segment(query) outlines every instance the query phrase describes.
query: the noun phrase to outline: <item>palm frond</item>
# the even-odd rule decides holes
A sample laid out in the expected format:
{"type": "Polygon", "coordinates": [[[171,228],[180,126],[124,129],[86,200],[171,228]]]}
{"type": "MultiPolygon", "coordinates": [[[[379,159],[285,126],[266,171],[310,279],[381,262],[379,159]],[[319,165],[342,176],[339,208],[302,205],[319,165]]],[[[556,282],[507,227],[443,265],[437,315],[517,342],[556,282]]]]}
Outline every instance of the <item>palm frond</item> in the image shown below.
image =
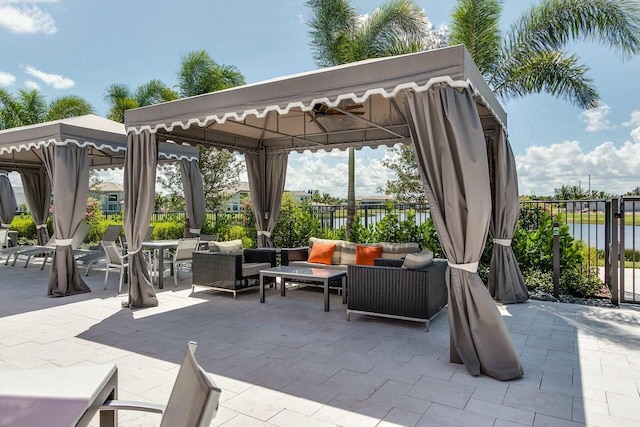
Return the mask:
{"type": "Polygon", "coordinates": [[[502,38],[499,23],[502,7],[502,0],[458,0],[452,15],[453,19],[450,28],[450,34],[449,38],[450,44],[464,44],[483,75],[490,73],[495,67],[502,38]]]}
{"type": "Polygon", "coordinates": [[[493,89],[497,95],[504,98],[518,98],[533,93],[540,93],[544,92],[568,101],[584,109],[596,107],[599,97],[591,79],[587,77],[588,67],[579,63],[576,55],[566,56],[563,52],[549,49],[543,52],[536,52],[527,58],[520,56],[516,67],[501,70],[504,74],[499,78],[502,83],[493,89]]]}
{"type": "Polygon", "coordinates": [[[139,86],[134,93],[133,97],[140,106],[146,106],[156,104],[162,102],[167,101],[166,97],[171,97],[171,91],[161,80],[153,79],[139,86]]]}
{"type": "Polygon", "coordinates": [[[46,117],[46,121],[75,117],[88,114],[92,114],[94,110],[90,103],[81,97],[70,95],[72,96],[65,96],[55,99],[50,103],[46,117]]]}
{"type": "Polygon", "coordinates": [[[18,102],[12,94],[5,90],[0,88],[0,129],[6,129],[23,125],[22,124],[19,115],[19,110],[20,110],[18,102]]]}
{"type": "Polygon", "coordinates": [[[178,73],[178,88],[182,96],[192,96],[207,93],[208,91],[204,82],[209,71],[217,66],[215,62],[205,50],[198,51],[190,51],[182,57],[181,64],[178,73]]]}
{"type": "Polygon", "coordinates": [[[507,35],[510,44],[514,49],[528,50],[563,49],[569,42],[578,40],[585,41],[594,41],[610,47],[623,58],[628,58],[640,52],[640,3],[636,0],[542,0],[539,4],[532,6],[511,28],[507,35]]]}
{"type": "Polygon", "coordinates": [[[17,99],[20,107],[20,119],[23,125],[28,125],[42,122],[44,120],[47,110],[47,105],[44,96],[37,90],[28,90],[22,89],[19,90],[17,99]]]}
{"type": "Polygon", "coordinates": [[[311,38],[310,44],[316,64],[322,67],[336,65],[349,62],[348,52],[353,33],[357,24],[357,15],[348,0],[308,0],[306,4],[312,13],[309,19],[310,33],[311,38]]]}
{"type": "MultiPolygon", "coordinates": [[[[398,53],[398,48],[404,48],[411,47],[413,52],[427,49],[426,42],[430,24],[421,8],[411,0],[390,0],[377,9],[363,21],[356,31],[352,48],[351,62],[369,58],[389,56],[398,53]]],[[[401,53],[409,53],[405,51],[401,53]]]]}
{"type": "Polygon", "coordinates": [[[127,98],[131,98],[132,96],[131,92],[128,86],[124,84],[113,84],[108,86],[105,92],[104,99],[107,103],[114,104],[119,100],[127,98]]]}

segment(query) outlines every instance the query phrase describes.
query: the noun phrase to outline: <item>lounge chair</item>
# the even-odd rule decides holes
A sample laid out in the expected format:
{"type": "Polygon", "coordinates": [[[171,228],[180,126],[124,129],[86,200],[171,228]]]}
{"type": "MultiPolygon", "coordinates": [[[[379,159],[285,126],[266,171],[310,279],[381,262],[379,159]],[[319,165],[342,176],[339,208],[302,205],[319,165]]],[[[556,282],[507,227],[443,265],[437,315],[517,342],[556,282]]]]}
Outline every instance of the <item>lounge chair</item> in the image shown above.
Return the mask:
{"type": "Polygon", "coordinates": [[[212,420],[216,416],[221,391],[196,360],[194,354],[197,343],[189,342],[172,391],[166,406],[144,402],[119,401],[113,400],[105,402],[100,410],[131,410],[162,414],[160,427],[175,426],[209,427],[212,420]]]}
{"type": "Polygon", "coordinates": [[[122,288],[125,271],[128,267],[128,254],[122,254],[120,249],[117,245],[115,241],[102,241],[101,244],[103,248],[107,263],[106,267],[104,288],[106,291],[108,280],[108,276],[110,267],[119,268],[119,280],[118,293],[122,293],[122,288]]]}
{"type": "Polygon", "coordinates": [[[85,250],[85,249],[74,250],[74,254],[77,262],[87,266],[84,275],[88,277],[91,267],[99,261],[105,260],[106,256],[103,247],[102,242],[116,242],[122,230],[122,225],[109,225],[105,231],[101,239],[101,243],[94,249],[85,250]]]}
{"type": "MultiPolygon", "coordinates": [[[[40,255],[45,255],[41,268],[42,271],[49,258],[52,257],[55,252],[55,239],[50,239],[47,245],[53,242],[53,246],[37,246],[30,249],[19,251],[13,254],[14,256],[12,265],[14,267],[19,257],[26,257],[24,268],[27,268],[32,257],[40,255]]],[[[90,226],[89,224],[81,223],[72,238],[71,248],[75,250],[79,248],[88,234],[90,226]]]]}

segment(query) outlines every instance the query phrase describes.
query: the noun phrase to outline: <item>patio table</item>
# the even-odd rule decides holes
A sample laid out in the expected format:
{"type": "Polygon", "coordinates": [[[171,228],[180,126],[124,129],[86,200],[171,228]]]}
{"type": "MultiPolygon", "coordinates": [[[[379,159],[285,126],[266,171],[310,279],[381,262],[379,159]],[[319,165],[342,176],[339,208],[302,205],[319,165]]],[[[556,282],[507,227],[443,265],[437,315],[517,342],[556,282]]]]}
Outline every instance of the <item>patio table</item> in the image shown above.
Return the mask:
{"type": "MultiPolygon", "coordinates": [[[[92,419],[106,400],[116,399],[118,391],[118,373],[116,365],[98,365],[94,366],[63,367],[59,368],[0,372],[0,427],[61,427],[88,426],[92,419]]],[[[100,427],[117,427],[117,412],[105,410],[100,412],[100,427]]]]}
{"type": "Polygon", "coordinates": [[[323,284],[324,289],[324,312],[330,311],[329,296],[329,283],[341,279],[342,287],[343,304],[346,304],[346,280],[347,272],[343,270],[287,266],[280,266],[267,269],[260,271],[260,302],[264,304],[265,298],[264,277],[272,277],[281,279],[281,296],[285,296],[286,288],[286,280],[302,280],[306,282],[323,284]]]}
{"type": "MultiPolygon", "coordinates": [[[[151,240],[142,242],[142,248],[151,249],[157,251],[158,267],[159,274],[158,275],[158,285],[159,289],[163,289],[164,265],[164,259],[163,254],[164,250],[169,249],[174,249],[178,247],[179,240],[175,239],[176,240],[151,240]]],[[[199,241],[199,248],[208,247],[208,241],[199,241]]]]}

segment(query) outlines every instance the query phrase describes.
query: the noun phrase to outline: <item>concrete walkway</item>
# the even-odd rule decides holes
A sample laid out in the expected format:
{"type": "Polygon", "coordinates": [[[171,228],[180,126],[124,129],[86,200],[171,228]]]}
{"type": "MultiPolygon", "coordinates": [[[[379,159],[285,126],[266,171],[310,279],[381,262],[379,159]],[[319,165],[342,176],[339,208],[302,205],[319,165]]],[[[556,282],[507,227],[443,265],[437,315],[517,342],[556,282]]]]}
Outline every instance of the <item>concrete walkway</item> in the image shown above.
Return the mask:
{"type": "MultiPolygon", "coordinates": [[[[234,300],[229,294],[191,293],[189,272],[176,290],[170,280],[159,294],[160,307],[133,311],[119,307],[125,296],[116,296],[117,272],[112,273],[108,290],[102,291],[103,271],[94,271],[87,280],[94,293],[55,299],[46,297],[48,268],[41,272],[37,263],[28,268],[0,266],[0,370],[9,370],[110,363],[119,365],[120,398],[166,403],[188,340],[198,341],[196,357],[223,390],[220,410],[212,425],[229,426],[470,426],[516,427],[529,426],[639,426],[640,418],[640,306],[612,309],[537,302],[499,307],[525,368],[525,377],[508,383],[469,375],[464,366],[448,363],[449,333],[446,311],[433,320],[428,334],[420,324],[355,316],[348,323],[339,296],[331,295],[332,312],[323,313],[321,292],[308,289],[291,290],[284,299],[270,290],[265,304],[260,304],[257,291],[248,291],[234,300]]],[[[158,425],[158,415],[121,414],[121,425],[134,426],[158,425]]]]}

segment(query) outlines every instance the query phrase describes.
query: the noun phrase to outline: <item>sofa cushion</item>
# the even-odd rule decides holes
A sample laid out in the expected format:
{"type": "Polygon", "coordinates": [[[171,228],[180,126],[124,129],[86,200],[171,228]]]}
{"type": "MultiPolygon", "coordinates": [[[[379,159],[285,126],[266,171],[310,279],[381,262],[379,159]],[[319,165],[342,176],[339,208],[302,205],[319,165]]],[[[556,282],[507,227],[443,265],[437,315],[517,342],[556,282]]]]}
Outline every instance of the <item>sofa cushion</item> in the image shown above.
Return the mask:
{"type": "Polygon", "coordinates": [[[238,253],[242,253],[243,249],[242,241],[243,240],[239,239],[234,240],[221,242],[211,241],[208,243],[210,252],[231,253],[237,254],[238,253]]]}
{"type": "Polygon", "coordinates": [[[263,270],[271,268],[271,263],[243,263],[242,266],[242,277],[256,276],[260,274],[260,270],[263,270]]]}
{"type": "Polygon", "coordinates": [[[406,255],[404,261],[402,268],[411,269],[419,269],[427,266],[432,263],[433,259],[433,252],[426,250],[419,253],[406,255]]]}
{"type": "Polygon", "coordinates": [[[315,242],[311,249],[309,256],[308,261],[312,263],[326,264],[328,265],[332,263],[332,256],[335,251],[336,247],[336,243],[323,243],[315,242]]]}
{"type": "Polygon", "coordinates": [[[382,248],[381,258],[386,259],[399,259],[404,258],[406,254],[419,252],[419,243],[388,243],[384,242],[379,244],[382,248]]]}
{"type": "Polygon", "coordinates": [[[380,258],[382,250],[381,246],[356,245],[356,250],[355,265],[369,265],[373,267],[375,258],[380,258]]]}
{"type": "Polygon", "coordinates": [[[351,242],[341,241],[341,253],[339,265],[351,265],[355,264],[356,258],[356,244],[351,242]]]}
{"type": "Polygon", "coordinates": [[[320,238],[311,237],[309,240],[309,245],[311,249],[315,243],[332,243],[337,245],[333,253],[332,257],[331,264],[341,264],[340,256],[341,258],[341,249],[343,241],[339,240],[319,239],[320,238]]]}

